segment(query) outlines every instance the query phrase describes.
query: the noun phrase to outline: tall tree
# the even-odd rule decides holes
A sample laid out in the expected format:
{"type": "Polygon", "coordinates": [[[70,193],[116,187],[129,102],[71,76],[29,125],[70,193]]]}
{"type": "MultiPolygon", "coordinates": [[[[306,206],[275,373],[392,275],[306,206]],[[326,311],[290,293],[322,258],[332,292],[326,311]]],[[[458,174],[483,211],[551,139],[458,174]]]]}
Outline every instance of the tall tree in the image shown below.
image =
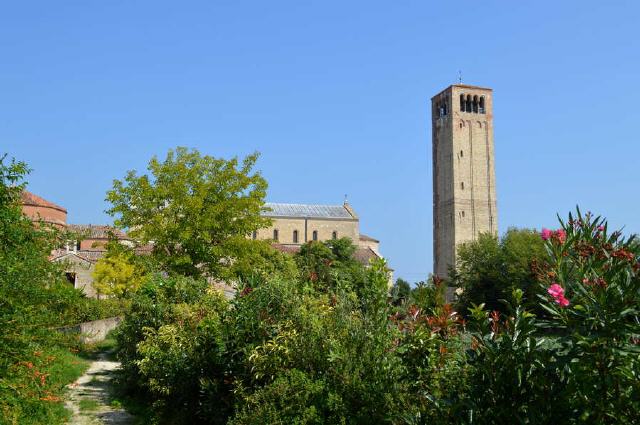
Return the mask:
{"type": "Polygon", "coordinates": [[[235,157],[229,160],[216,158],[182,147],[169,151],[164,162],[153,156],[148,165],[148,174],[139,175],[132,169],[123,180],[114,180],[113,187],[106,195],[112,206],[107,212],[115,217],[116,226],[128,230],[131,237],[142,244],[153,244],[152,256],[166,271],[190,276],[207,275],[215,277],[226,277],[230,266],[245,251],[242,247],[252,242],[246,237],[258,229],[270,225],[269,220],[261,216],[268,183],[259,172],[252,171],[259,156],[256,152],[240,161],[235,157]]]}
{"type": "Polygon", "coordinates": [[[511,228],[500,239],[490,234],[482,234],[475,240],[461,245],[458,249],[457,269],[450,272],[450,285],[460,288],[461,294],[458,301],[464,312],[472,303],[476,304],[485,303],[488,309],[504,311],[505,305],[501,300],[509,300],[514,289],[521,289],[525,295],[525,301],[531,301],[536,300],[533,296],[537,282],[536,271],[536,266],[545,262],[548,258],[543,241],[535,230],[511,228]]]}

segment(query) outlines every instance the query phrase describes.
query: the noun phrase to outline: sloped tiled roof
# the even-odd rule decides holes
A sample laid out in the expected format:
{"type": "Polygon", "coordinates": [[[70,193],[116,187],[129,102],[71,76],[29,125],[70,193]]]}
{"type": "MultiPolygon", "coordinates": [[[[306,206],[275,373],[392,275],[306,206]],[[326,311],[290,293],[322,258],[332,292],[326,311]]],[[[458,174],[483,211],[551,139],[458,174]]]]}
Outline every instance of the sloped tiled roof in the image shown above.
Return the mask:
{"type": "Polygon", "coordinates": [[[74,255],[84,260],[92,263],[96,263],[99,259],[103,257],[106,251],[89,251],[85,250],[75,251],[68,251],[65,249],[58,249],[51,254],[50,259],[52,261],[59,259],[67,255],[74,255]]]}
{"type": "Polygon", "coordinates": [[[30,206],[45,207],[55,209],[67,213],[66,209],[58,205],[46,200],[43,198],[28,191],[24,190],[21,194],[21,203],[24,205],[30,206]]]}
{"type": "MultiPolygon", "coordinates": [[[[364,265],[368,265],[370,259],[375,258],[381,258],[380,256],[368,247],[357,247],[354,253],[354,259],[364,265]]],[[[282,252],[289,254],[294,254],[300,251],[301,246],[297,245],[272,244],[272,246],[282,252]]]]}
{"type": "Polygon", "coordinates": [[[80,234],[87,239],[107,239],[109,235],[109,232],[112,232],[117,239],[129,239],[125,233],[111,226],[104,225],[82,224],[71,224],[67,226],[70,231],[76,232],[80,234]]]}
{"type": "Polygon", "coordinates": [[[272,217],[288,217],[311,218],[327,218],[350,219],[354,218],[344,205],[327,205],[305,204],[273,203],[266,203],[265,207],[271,210],[262,213],[263,216],[272,217]]]}
{"type": "Polygon", "coordinates": [[[379,243],[379,240],[376,239],[364,234],[360,233],[359,238],[362,241],[369,241],[379,243]]]}

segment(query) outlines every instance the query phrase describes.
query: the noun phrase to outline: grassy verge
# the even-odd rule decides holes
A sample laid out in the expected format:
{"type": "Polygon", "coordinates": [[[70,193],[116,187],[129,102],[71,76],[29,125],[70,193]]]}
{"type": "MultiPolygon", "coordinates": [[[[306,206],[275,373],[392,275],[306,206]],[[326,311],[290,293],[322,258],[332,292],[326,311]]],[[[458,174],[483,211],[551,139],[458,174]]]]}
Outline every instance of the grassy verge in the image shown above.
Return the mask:
{"type": "Polygon", "coordinates": [[[68,349],[56,347],[33,351],[26,359],[15,364],[4,377],[0,378],[0,424],[23,424],[27,425],[38,424],[49,424],[53,425],[65,423],[69,416],[69,412],[65,409],[63,398],[66,385],[70,384],[83,374],[91,362],[68,349]]]}

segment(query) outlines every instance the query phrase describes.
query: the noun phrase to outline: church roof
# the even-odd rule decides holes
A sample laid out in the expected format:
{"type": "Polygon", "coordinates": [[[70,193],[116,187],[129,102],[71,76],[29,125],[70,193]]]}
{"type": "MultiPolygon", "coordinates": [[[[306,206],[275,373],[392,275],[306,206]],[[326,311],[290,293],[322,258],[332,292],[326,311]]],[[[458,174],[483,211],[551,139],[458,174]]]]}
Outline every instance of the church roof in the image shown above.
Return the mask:
{"type": "Polygon", "coordinates": [[[28,206],[45,207],[55,209],[65,213],[68,211],[65,208],[46,200],[43,198],[28,191],[23,190],[21,194],[21,201],[22,205],[28,206]]]}
{"type": "Polygon", "coordinates": [[[369,241],[379,243],[380,241],[374,238],[369,236],[362,233],[360,233],[359,238],[359,240],[364,241],[369,241]]]}
{"type": "Polygon", "coordinates": [[[71,224],[67,226],[69,230],[79,233],[84,237],[88,239],[108,239],[110,231],[118,239],[129,239],[125,233],[111,226],[104,225],[84,224],[71,224]]]}
{"type": "Polygon", "coordinates": [[[346,205],[328,205],[306,204],[274,203],[266,203],[265,207],[271,211],[263,211],[262,216],[270,217],[318,218],[349,219],[357,218],[346,205]]]}

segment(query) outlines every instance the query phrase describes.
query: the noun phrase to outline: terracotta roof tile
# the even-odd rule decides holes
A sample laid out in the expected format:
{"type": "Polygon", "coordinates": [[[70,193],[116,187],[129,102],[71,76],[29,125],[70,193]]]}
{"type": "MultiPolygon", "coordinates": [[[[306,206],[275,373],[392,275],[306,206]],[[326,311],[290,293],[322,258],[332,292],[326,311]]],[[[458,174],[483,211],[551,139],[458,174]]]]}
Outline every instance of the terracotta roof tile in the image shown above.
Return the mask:
{"type": "Polygon", "coordinates": [[[66,227],[72,231],[80,234],[87,239],[108,239],[109,232],[111,232],[115,235],[117,239],[130,240],[125,233],[114,227],[106,225],[82,224],[70,224],[66,227]]]}
{"type": "Polygon", "coordinates": [[[46,200],[43,198],[28,191],[24,190],[21,194],[21,202],[23,205],[34,206],[46,207],[54,209],[67,213],[67,211],[65,208],[46,200]]]}

